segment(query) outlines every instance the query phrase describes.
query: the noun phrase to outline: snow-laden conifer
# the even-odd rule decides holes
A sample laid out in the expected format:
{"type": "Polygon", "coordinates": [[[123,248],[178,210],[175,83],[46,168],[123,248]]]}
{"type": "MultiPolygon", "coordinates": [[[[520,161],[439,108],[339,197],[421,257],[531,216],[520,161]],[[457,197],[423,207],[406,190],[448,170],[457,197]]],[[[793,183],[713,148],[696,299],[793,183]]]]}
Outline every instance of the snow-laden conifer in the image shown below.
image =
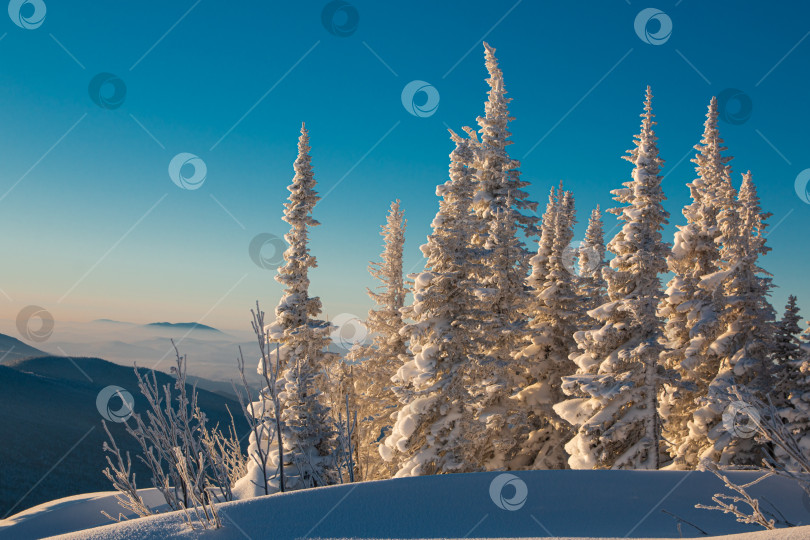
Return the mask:
{"type": "Polygon", "coordinates": [[[380,262],[370,262],[369,272],[380,284],[376,291],[368,290],[368,294],[375,303],[375,307],[369,310],[365,325],[371,337],[370,344],[355,346],[348,355],[349,361],[360,362],[353,367],[355,393],[358,407],[359,464],[363,480],[370,480],[388,478],[395,473],[391,464],[382,460],[377,448],[392,424],[391,415],[396,412],[399,403],[393,391],[391,378],[395,375],[407,353],[407,340],[401,332],[404,324],[401,312],[409,286],[403,275],[403,251],[405,236],[406,221],[398,199],[392,203],[385,224],[381,228],[384,244],[380,262]]]}
{"type": "Polygon", "coordinates": [[[579,295],[583,302],[582,309],[587,311],[603,304],[607,298],[606,293],[607,284],[602,276],[602,271],[605,266],[605,259],[606,251],[602,215],[599,204],[592,211],[589,219],[584,240],[580,244],[577,249],[579,272],[579,295]]]}
{"type": "Polygon", "coordinates": [[[652,95],[648,86],[640,134],[635,137],[635,146],[625,158],[633,164],[632,180],[613,192],[616,201],[626,206],[611,210],[625,223],[606,248],[615,255],[602,274],[608,285],[609,301],[589,313],[601,326],[595,329],[578,331],[574,335],[580,351],[570,356],[579,368],[576,375],[564,378],[563,391],[572,398],[554,406],[554,411],[576,428],[576,435],[566,446],[571,468],[654,469],[658,467],[658,423],[656,395],[659,386],[658,361],[661,350],[662,323],[655,311],[662,295],[659,274],[665,272],[669,246],[661,240],[661,232],[669,217],[663,206],[660,169],[663,161],[658,154],[651,101],[652,95]]]}
{"type": "Polygon", "coordinates": [[[473,159],[475,141],[450,132],[456,146],[451,154],[450,179],[444,184],[437,187],[437,195],[441,198],[438,211],[432,223],[433,232],[421,249],[427,261],[424,272],[414,275],[413,303],[403,309],[403,315],[412,321],[403,328],[402,333],[409,341],[410,354],[393,378],[395,389],[402,404],[396,414],[391,433],[379,448],[382,459],[395,463],[396,477],[482,470],[481,462],[470,459],[471,436],[468,429],[473,422],[468,391],[471,381],[467,371],[469,364],[477,361],[475,339],[479,334],[479,322],[483,314],[477,309],[476,290],[479,285],[470,277],[481,271],[470,264],[482,255],[480,248],[471,247],[474,222],[470,207],[475,172],[470,165],[473,159]]]}
{"type": "Polygon", "coordinates": [[[687,224],[677,226],[673,248],[667,260],[669,269],[674,275],[667,285],[666,294],[659,308],[659,314],[666,319],[665,332],[666,349],[662,355],[662,364],[678,373],[680,382],[676,384],[665,384],[659,397],[660,411],[663,422],[662,433],[666,452],[677,469],[695,469],[699,463],[699,449],[705,442],[705,430],[700,419],[692,418],[699,405],[698,401],[706,396],[709,383],[719,371],[719,358],[709,349],[720,330],[718,315],[722,300],[719,290],[708,290],[699,286],[701,279],[716,272],[720,268],[721,248],[718,216],[723,208],[731,203],[729,197],[731,186],[729,161],[733,158],[722,155],[726,148],[719,133],[717,99],[712,97],[706,116],[703,134],[694,160],[697,177],[688,185],[692,200],[682,211],[687,224]]]}
{"type": "Polygon", "coordinates": [[[515,361],[515,355],[522,347],[527,326],[526,315],[529,297],[526,281],[531,254],[523,241],[523,236],[536,237],[538,217],[534,213],[538,204],[530,201],[524,189],[529,183],[520,178],[519,162],[510,157],[506,147],[511,144],[509,128],[510,116],[502,72],[495,56],[495,49],[485,43],[485,56],[489,89],[484,116],[478,117],[480,139],[474,144],[471,164],[475,172],[474,178],[472,244],[483,249],[483,263],[472,277],[477,281],[476,302],[483,315],[475,342],[481,363],[472,364],[470,392],[474,416],[481,419],[481,425],[473,425],[473,459],[490,469],[504,468],[515,457],[523,428],[519,416],[526,411],[511,398],[523,385],[518,373],[524,371],[515,361]]]}
{"type": "MultiPolygon", "coordinates": [[[[523,231],[529,238],[538,234],[537,223],[539,219],[535,214],[537,203],[528,200],[528,195],[524,190],[530,183],[520,178],[519,161],[511,159],[506,147],[514,143],[510,139],[509,122],[515,119],[509,115],[508,105],[512,99],[507,97],[502,70],[499,67],[494,48],[484,42],[486,67],[489,74],[487,82],[490,88],[485,106],[485,115],[477,118],[480,136],[480,144],[476,145],[476,180],[473,207],[479,218],[491,222],[501,215],[510,197],[515,211],[510,217],[514,219],[516,229],[523,231]]],[[[482,244],[484,239],[474,239],[482,244]]],[[[521,247],[526,248],[521,241],[521,247]]]]}
{"type": "Polygon", "coordinates": [[[532,258],[533,272],[531,277],[532,291],[529,312],[531,318],[528,344],[516,354],[516,360],[526,369],[524,386],[515,396],[527,410],[527,440],[522,443],[519,456],[513,464],[513,468],[546,469],[561,469],[567,467],[567,456],[563,447],[573,434],[570,426],[553,409],[553,405],[565,399],[561,387],[562,377],[573,374],[576,368],[568,356],[577,349],[573,336],[581,319],[584,307],[577,292],[577,277],[566,262],[573,236],[574,199],[571,192],[560,190],[559,198],[554,196],[559,193],[552,189],[548,206],[543,217],[542,232],[537,254],[532,258]]]}
{"type": "MultiPolygon", "coordinates": [[[[309,228],[320,224],[311,216],[318,199],[311,162],[309,136],[303,125],[298,143],[298,156],[294,164],[295,175],[289,188],[290,193],[283,218],[291,227],[285,238],[290,247],[284,252],[284,265],[279,268],[276,280],[284,286],[282,296],[275,310],[275,319],[266,329],[268,339],[273,360],[279,362],[276,386],[280,404],[283,448],[282,457],[272,441],[257,441],[251,436],[249,453],[256,451],[255,444],[266,444],[269,451],[267,473],[277,472],[267,481],[274,491],[280,489],[282,480],[278,473],[283,459],[285,490],[291,490],[337,483],[336,434],[328,407],[324,403],[320,389],[325,368],[338,357],[326,351],[330,343],[330,324],[317,318],[321,311],[321,299],[309,295],[309,269],[317,267],[316,260],[309,250],[309,228]]],[[[270,389],[265,389],[253,409],[266,425],[263,433],[275,433],[275,420],[266,416],[273,409],[270,389]]],[[[263,494],[264,479],[260,478],[263,472],[254,459],[249,459],[248,472],[242,482],[255,487],[256,495],[263,494]]],[[[261,375],[265,367],[275,370],[275,366],[260,365],[257,369],[261,375]]]]}
{"type": "MultiPolygon", "coordinates": [[[[790,294],[782,319],[776,323],[772,357],[774,364],[774,373],[773,390],[768,394],[786,428],[793,436],[805,455],[810,457],[810,358],[802,348],[799,310],[796,297],[790,294]]],[[[798,470],[798,466],[778,445],[774,450],[775,457],[789,470],[798,470]]]]}
{"type": "Polygon", "coordinates": [[[772,382],[770,360],[774,313],[768,301],[771,285],[770,275],[759,267],[758,259],[770,250],[765,243],[765,220],[771,215],[762,212],[750,172],[744,175],[738,197],[731,197],[718,215],[721,249],[719,270],[701,279],[699,286],[706,291],[720,291],[722,301],[719,316],[721,332],[710,346],[710,351],[719,358],[719,371],[709,384],[705,398],[699,400],[700,407],[694,413],[689,435],[699,452],[699,459],[707,459],[721,464],[752,465],[761,463],[762,452],[756,437],[741,437],[738,430],[730,429],[728,420],[724,423],[722,415],[731,405],[734,386],[761,397],[771,389],[772,382]]]}

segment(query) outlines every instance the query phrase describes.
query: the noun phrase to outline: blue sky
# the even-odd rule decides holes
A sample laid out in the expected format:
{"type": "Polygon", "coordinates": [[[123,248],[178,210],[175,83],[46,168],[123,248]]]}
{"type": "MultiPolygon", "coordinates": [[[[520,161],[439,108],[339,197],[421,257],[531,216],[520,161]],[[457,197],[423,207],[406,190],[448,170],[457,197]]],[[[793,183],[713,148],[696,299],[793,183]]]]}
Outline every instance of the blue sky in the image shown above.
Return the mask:
{"type": "MultiPolygon", "coordinates": [[[[249,310],[257,298],[271,312],[281,291],[271,271],[256,266],[247,252],[251,239],[262,232],[282,236],[287,225],[280,220],[302,120],[310,127],[314,172],[324,198],[315,211],[322,225],[312,232],[312,249],[320,264],[312,274],[312,293],[321,296],[330,317],[346,312],[362,316],[371,305],[363,291],[373,284],[365,268],[381,252],[379,229],[391,200],[399,198],[409,220],[405,269],[419,269],[422,245],[438,203],[433,190],[446,179],[450,144],[446,127],[474,126],[486,97],[482,39],[496,47],[512,102],[513,157],[520,159],[531,196],[543,206],[549,187],[562,179],[577,199],[580,238],[592,206],[612,206],[609,191],[628,179],[631,165],[620,159],[637,131],[645,85],[652,85],[671,221],[679,225],[693,175],[690,148],[698,142],[709,98],[731,88],[739,90],[727,109],[731,121],[721,124],[735,175],[751,169],[774,228],[764,266],[775,275],[774,303],[780,312],[790,291],[810,315],[810,293],[805,276],[810,258],[803,235],[810,224],[810,207],[795,195],[794,178],[810,165],[810,108],[807,104],[810,6],[800,3],[662,1],[522,2],[384,2],[354,0],[335,14],[335,27],[357,24],[345,37],[331,34],[321,21],[326,2],[244,2],[234,6],[212,0],[102,4],[83,0],[68,3],[45,0],[47,16],[38,28],[22,29],[10,17],[0,20],[0,252],[3,256],[0,318],[11,319],[27,304],[43,305],[58,322],[109,318],[139,322],[196,320],[224,328],[248,328],[249,310]],[[169,161],[181,152],[193,153],[206,163],[207,175],[200,189],[182,190],[168,176],[169,161]],[[401,90],[414,79],[430,83],[440,95],[438,110],[425,118],[412,115],[402,106],[401,90]],[[645,43],[633,29],[637,13],[653,6],[672,21],[672,34],[660,45],[645,43]],[[113,109],[98,107],[87,88],[98,73],[114,73],[127,89],[121,105],[113,109]],[[741,99],[753,104],[748,118],[734,118],[741,99]]],[[[22,5],[23,19],[35,20],[34,4],[22,5]]],[[[650,20],[647,30],[655,36],[659,23],[650,20]]]]}

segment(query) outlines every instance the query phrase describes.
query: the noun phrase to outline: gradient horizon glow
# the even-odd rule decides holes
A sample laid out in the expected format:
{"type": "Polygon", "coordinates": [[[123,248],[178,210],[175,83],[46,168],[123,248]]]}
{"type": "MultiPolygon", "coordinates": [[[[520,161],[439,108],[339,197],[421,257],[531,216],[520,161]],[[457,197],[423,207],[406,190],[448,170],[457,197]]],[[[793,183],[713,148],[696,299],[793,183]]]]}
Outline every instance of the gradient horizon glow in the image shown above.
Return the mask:
{"type": "MultiPolygon", "coordinates": [[[[44,0],[48,11],[40,27],[25,30],[8,17],[0,18],[0,248],[3,255],[0,319],[12,321],[0,330],[20,338],[12,322],[24,306],[41,305],[59,322],[105,318],[142,323],[196,321],[223,329],[249,329],[250,311],[256,300],[271,314],[281,293],[273,271],[256,266],[247,251],[252,239],[263,232],[281,237],[288,227],[281,219],[302,121],[310,131],[314,171],[322,201],[316,206],[311,248],[320,266],[311,273],[311,294],[321,297],[328,318],[347,312],[363,318],[371,305],[364,289],[376,286],[367,272],[368,261],[378,259],[382,240],[378,233],[392,200],[400,198],[407,220],[405,267],[410,272],[422,269],[421,246],[438,205],[434,187],[446,180],[451,143],[446,128],[476,127],[487,92],[482,39],[495,46],[511,102],[512,157],[519,160],[532,197],[543,209],[550,186],[562,180],[576,197],[579,240],[593,206],[614,207],[609,191],[629,179],[631,165],[621,159],[639,128],[645,86],[652,86],[670,223],[664,237],[670,242],[694,175],[692,147],[699,142],[710,97],[723,94],[730,102],[720,129],[731,154],[735,186],[750,168],[765,210],[773,213],[764,267],[775,276],[774,306],[780,317],[788,294],[797,294],[803,317],[810,318],[810,292],[806,277],[810,256],[803,234],[810,224],[810,206],[798,197],[793,181],[810,165],[810,108],[807,104],[810,52],[810,5],[799,3],[661,1],[650,5],[635,0],[595,2],[377,2],[359,0],[333,5],[334,34],[323,25],[326,1],[287,3],[193,1],[122,3],[114,7],[84,0],[69,3],[44,0]],[[184,190],[169,179],[169,163],[181,152],[200,157],[207,170],[203,184],[184,190]],[[649,44],[633,28],[638,13],[653,6],[673,23],[669,38],[656,40],[666,29],[660,19],[648,22],[649,44]],[[433,87],[406,110],[401,92],[415,80],[433,87]],[[87,91],[95,77],[106,72],[119,78],[127,94],[114,96],[108,75],[95,79],[97,105],[87,91]]],[[[23,5],[23,17],[34,17],[34,5],[23,5]]],[[[606,232],[614,228],[614,217],[606,216],[606,232]]]]}

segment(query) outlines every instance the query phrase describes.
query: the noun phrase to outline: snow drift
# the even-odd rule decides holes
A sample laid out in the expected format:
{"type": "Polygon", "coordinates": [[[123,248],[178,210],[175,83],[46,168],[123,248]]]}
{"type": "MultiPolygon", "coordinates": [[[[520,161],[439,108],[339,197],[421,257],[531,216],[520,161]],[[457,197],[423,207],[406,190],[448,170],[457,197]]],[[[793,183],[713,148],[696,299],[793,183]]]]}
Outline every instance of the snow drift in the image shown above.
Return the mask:
{"type": "MultiPolygon", "coordinates": [[[[491,538],[516,537],[652,537],[656,538],[705,537],[700,529],[713,536],[757,531],[758,527],[736,523],[732,517],[694,508],[697,502],[709,502],[712,494],[723,490],[722,484],[711,473],[667,471],[527,471],[513,474],[527,486],[525,502],[514,500],[521,489],[512,481],[491,496],[492,483],[502,472],[430,476],[341,485],[279,494],[220,505],[225,528],[202,535],[216,539],[341,537],[454,538],[468,537],[491,538]]],[[[99,494],[56,501],[0,522],[0,538],[20,540],[76,530],[83,518],[88,528],[104,522],[98,518],[99,494]]],[[[131,539],[196,538],[200,533],[189,530],[177,512],[70,533],[65,538],[109,540],[131,539]]],[[[772,477],[751,489],[766,509],[777,508],[794,526],[810,522],[810,504],[795,483],[772,477]]],[[[751,539],[791,539],[810,538],[810,526],[742,536],[751,539]]],[[[730,473],[731,480],[750,479],[753,472],[730,473]]]]}

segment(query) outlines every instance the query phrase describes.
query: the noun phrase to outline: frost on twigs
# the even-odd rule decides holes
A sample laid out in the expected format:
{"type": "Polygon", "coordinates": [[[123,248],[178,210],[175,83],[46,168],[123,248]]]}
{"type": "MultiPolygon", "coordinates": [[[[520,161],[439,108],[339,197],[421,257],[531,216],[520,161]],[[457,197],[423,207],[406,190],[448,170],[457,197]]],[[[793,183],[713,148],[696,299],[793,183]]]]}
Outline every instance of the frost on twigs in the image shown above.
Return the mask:
{"type": "MultiPolygon", "coordinates": [[[[186,379],[186,356],[181,356],[173,341],[177,361],[171,371],[176,377],[174,384],[158,385],[154,371],[144,375],[135,367],[139,388],[148,405],[144,418],[141,414],[133,414],[130,422],[125,423],[126,432],[135,439],[142,450],[137,457],[147,466],[152,475],[152,484],[163,496],[170,509],[182,510],[187,523],[193,528],[220,528],[221,524],[215,504],[232,500],[231,482],[244,462],[233,425],[228,439],[216,426],[209,429],[206,416],[198,406],[196,385],[189,394],[186,379]]],[[[117,458],[115,463],[107,456],[108,467],[103,472],[121,494],[117,498],[121,506],[143,516],[153,513],[138,495],[134,475],[130,478],[130,459],[128,454],[125,463],[113,437],[104,425],[110,441],[103,449],[117,458]]]]}
{"type": "Polygon", "coordinates": [[[761,509],[759,501],[751,496],[746,490],[774,474],[766,473],[754,480],[742,485],[736,484],[718,470],[716,464],[709,460],[703,460],[700,465],[704,470],[708,470],[724,482],[725,487],[737,494],[730,494],[716,493],[711,499],[717,504],[711,505],[698,504],[694,506],[700,509],[715,510],[734,515],[738,522],[750,524],[757,524],[768,530],[776,529],[776,520],[761,509]],[[739,507],[740,503],[747,506],[748,510],[739,507]]]}
{"type": "Polygon", "coordinates": [[[737,387],[732,387],[730,399],[735,399],[746,402],[758,412],[758,417],[755,421],[758,437],[764,443],[768,443],[792,459],[798,470],[794,467],[786,468],[783,460],[775,459],[772,453],[766,452],[761,466],[752,468],[762,474],[757,480],[741,485],[735,484],[719,471],[716,464],[707,459],[701,460],[701,468],[711,472],[724,481],[725,486],[736,494],[716,494],[711,498],[716,504],[712,506],[698,504],[696,508],[716,510],[732,514],[739,522],[757,524],[767,529],[775,529],[777,524],[792,526],[775,507],[774,511],[779,514],[779,519],[760,508],[760,503],[748,493],[747,489],[769,477],[774,476],[789,478],[797,482],[799,486],[806,494],[810,495],[810,462],[795,436],[781,418],[779,411],[768,397],[767,403],[737,387]],[[749,510],[741,509],[738,504],[744,504],[749,510]]]}
{"type": "Polygon", "coordinates": [[[274,491],[270,481],[273,477],[277,478],[278,491],[285,492],[283,440],[281,434],[281,407],[277,384],[280,372],[280,357],[277,344],[275,361],[271,356],[270,345],[264,320],[264,313],[257,302],[255,311],[251,309],[253,330],[257,339],[260,353],[260,365],[258,371],[261,375],[265,386],[254,402],[245,374],[245,360],[240,346],[237,360],[238,368],[245,396],[235,388],[237,396],[251,431],[249,439],[248,458],[244,473],[234,486],[237,496],[256,496],[260,494],[268,494],[274,491]],[[276,466],[270,465],[271,445],[275,439],[277,446],[277,457],[276,466]]]}
{"type": "MultiPolygon", "coordinates": [[[[117,491],[115,498],[121,508],[129,510],[139,517],[144,517],[155,513],[143,500],[137,490],[135,474],[131,472],[131,460],[130,453],[126,451],[126,463],[124,463],[121,452],[103,419],[102,424],[110,440],[109,444],[105,441],[102,448],[105,453],[109,453],[116,458],[116,463],[112,462],[110,455],[105,455],[108,465],[102,472],[117,491]]],[[[105,511],[101,513],[113,521],[119,522],[128,519],[120,512],[117,517],[113,517],[105,511]]]]}

